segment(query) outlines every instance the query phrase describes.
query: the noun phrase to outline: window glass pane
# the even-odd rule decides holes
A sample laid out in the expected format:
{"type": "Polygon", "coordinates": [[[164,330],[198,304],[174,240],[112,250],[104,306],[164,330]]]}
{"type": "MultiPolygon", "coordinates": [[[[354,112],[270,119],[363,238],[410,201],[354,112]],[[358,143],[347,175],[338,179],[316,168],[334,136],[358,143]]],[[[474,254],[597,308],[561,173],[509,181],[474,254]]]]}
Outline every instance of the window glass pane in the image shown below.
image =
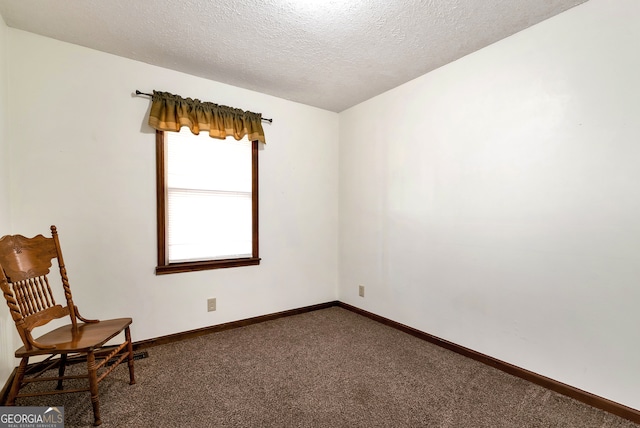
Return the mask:
{"type": "Polygon", "coordinates": [[[240,191],[251,192],[251,142],[243,140],[238,142],[232,139],[221,140],[211,138],[205,131],[196,137],[184,126],[180,133],[167,132],[168,140],[168,168],[167,185],[171,188],[181,188],[240,191]]]}
{"type": "Polygon", "coordinates": [[[188,129],[180,133],[167,132],[167,219],[168,257],[170,263],[177,262],[252,257],[252,243],[251,143],[246,141],[224,140],[213,139],[205,133],[195,137],[188,129]]]}

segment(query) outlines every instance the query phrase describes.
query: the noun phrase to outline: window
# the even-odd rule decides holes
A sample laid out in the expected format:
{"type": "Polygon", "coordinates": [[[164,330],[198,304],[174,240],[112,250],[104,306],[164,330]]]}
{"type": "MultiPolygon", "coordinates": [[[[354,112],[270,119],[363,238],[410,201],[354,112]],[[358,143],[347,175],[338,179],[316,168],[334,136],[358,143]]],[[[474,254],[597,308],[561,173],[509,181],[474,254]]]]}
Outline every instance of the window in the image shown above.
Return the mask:
{"type": "Polygon", "coordinates": [[[210,137],[207,131],[195,136],[186,126],[179,132],[156,131],[157,169],[158,264],[155,274],[162,274],[260,264],[258,245],[258,142],[215,139],[210,137]]]}

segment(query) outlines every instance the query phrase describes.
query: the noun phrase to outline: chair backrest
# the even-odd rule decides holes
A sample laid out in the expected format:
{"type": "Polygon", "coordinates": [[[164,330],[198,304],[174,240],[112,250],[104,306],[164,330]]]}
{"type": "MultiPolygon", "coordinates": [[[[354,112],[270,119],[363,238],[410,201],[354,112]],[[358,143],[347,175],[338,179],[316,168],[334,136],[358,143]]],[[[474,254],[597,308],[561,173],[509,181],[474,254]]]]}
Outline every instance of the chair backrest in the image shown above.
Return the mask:
{"type": "Polygon", "coordinates": [[[42,235],[38,235],[32,238],[27,238],[21,235],[8,235],[0,238],[0,286],[19,334],[27,350],[38,346],[31,335],[31,331],[36,327],[44,325],[53,320],[69,316],[74,327],[77,328],[76,314],[55,226],[51,226],[52,238],[47,238],[42,235]],[[55,302],[54,293],[49,282],[48,276],[54,258],[57,259],[63,290],[67,305],[63,307],[55,302]]]}

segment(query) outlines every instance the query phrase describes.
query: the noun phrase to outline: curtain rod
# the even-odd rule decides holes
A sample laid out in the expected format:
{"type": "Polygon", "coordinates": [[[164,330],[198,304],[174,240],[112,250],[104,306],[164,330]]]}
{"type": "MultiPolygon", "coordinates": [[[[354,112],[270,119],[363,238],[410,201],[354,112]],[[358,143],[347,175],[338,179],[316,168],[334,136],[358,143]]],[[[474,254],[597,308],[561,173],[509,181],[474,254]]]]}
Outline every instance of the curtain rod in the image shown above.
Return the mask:
{"type": "MultiPolygon", "coordinates": [[[[143,95],[151,97],[154,96],[151,94],[142,92],[136,89],[135,94],[139,96],[142,95],[143,95]]],[[[263,118],[260,119],[263,121],[265,121],[271,123],[273,122],[273,119],[263,118]]]]}

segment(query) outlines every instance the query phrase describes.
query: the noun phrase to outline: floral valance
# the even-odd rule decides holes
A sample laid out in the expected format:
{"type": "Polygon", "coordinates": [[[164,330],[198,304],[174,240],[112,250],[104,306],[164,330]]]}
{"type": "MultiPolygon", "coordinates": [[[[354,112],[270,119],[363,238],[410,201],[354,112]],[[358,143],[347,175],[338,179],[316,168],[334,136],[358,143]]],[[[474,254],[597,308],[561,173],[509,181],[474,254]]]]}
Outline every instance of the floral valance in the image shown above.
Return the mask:
{"type": "Polygon", "coordinates": [[[197,99],[185,98],[166,92],[154,91],[153,92],[151,109],[149,117],[149,125],[158,130],[179,132],[181,127],[186,126],[196,135],[203,131],[208,131],[210,137],[221,139],[231,136],[237,140],[241,140],[245,136],[251,141],[259,141],[265,144],[265,138],[262,126],[262,117],[260,113],[255,113],[242,110],[209,102],[203,102],[197,99]]]}

